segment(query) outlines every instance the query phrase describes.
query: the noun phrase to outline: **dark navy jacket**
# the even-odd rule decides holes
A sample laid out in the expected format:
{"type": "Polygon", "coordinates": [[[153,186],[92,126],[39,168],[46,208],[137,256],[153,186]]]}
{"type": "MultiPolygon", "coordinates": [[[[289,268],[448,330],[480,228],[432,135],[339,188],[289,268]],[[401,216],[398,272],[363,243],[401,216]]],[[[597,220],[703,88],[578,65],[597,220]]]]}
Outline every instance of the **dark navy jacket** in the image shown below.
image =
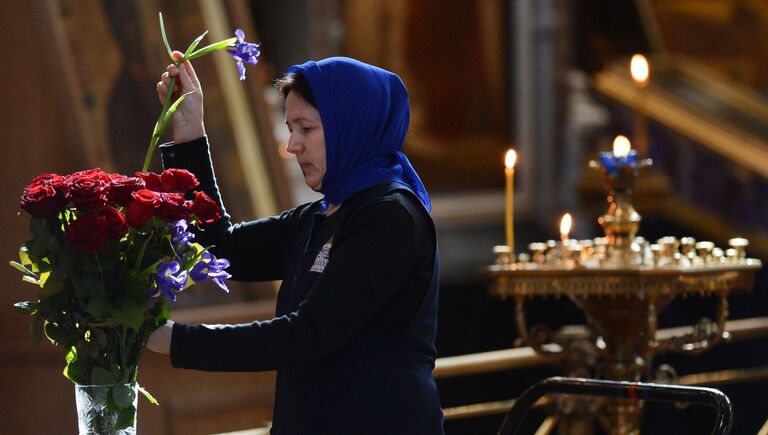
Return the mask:
{"type": "Polygon", "coordinates": [[[215,181],[206,138],[188,143],[161,147],[165,166],[191,170],[201,182],[201,188],[221,206],[223,217],[197,234],[197,241],[204,245],[217,245],[211,250],[217,257],[230,259],[233,279],[249,281],[282,280],[274,319],[239,325],[174,325],[170,355],[174,367],[222,371],[277,370],[272,434],[443,434],[442,415],[437,391],[431,372],[434,366],[438,292],[438,263],[434,225],[419,201],[405,186],[395,183],[380,184],[348,197],[336,212],[326,217],[321,201],[302,205],[273,217],[233,225],[225,211],[215,181]]]}

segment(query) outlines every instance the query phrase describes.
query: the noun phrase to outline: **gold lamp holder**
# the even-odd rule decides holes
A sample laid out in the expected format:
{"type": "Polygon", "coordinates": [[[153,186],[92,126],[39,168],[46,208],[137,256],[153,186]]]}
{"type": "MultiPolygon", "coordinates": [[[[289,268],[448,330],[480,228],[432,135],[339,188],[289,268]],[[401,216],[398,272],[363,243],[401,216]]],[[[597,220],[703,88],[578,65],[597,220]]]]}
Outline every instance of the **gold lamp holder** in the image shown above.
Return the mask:
{"type": "MultiPolygon", "coordinates": [[[[746,257],[747,239],[735,238],[729,241],[730,248],[724,250],[707,241],[696,242],[693,238],[665,237],[652,244],[637,235],[642,218],[632,205],[632,192],[636,178],[643,168],[652,164],[650,160],[603,160],[589,163],[591,167],[601,172],[608,195],[608,210],[598,219],[605,236],[589,240],[536,243],[529,244],[529,253],[522,253],[515,259],[507,249],[495,248],[496,264],[485,267],[484,272],[491,282],[491,293],[501,298],[513,298],[516,303],[515,314],[521,345],[530,346],[541,354],[560,353],[570,365],[568,374],[622,381],[654,381],[650,369],[653,357],[662,352],[700,353],[707,350],[729,335],[724,327],[728,317],[728,295],[734,291],[751,289],[754,284],[754,274],[762,266],[759,260],[746,257]],[[656,335],[659,313],[675,298],[691,295],[710,296],[718,299],[714,322],[706,319],[693,326],[691,332],[661,340],[656,335]],[[545,325],[528,326],[525,303],[530,297],[567,297],[585,313],[587,334],[573,335],[566,329],[553,332],[545,325]]],[[[600,410],[598,419],[610,434],[640,434],[642,403],[618,399],[597,402],[600,410]]]]}

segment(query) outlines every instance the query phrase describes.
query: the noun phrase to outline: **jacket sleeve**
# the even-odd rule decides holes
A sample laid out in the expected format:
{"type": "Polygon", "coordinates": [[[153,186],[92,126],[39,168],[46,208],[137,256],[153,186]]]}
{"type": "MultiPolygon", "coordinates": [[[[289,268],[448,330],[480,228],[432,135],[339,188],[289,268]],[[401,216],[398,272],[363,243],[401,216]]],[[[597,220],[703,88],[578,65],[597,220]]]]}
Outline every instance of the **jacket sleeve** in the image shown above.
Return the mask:
{"type": "Polygon", "coordinates": [[[350,217],[335,237],[329,260],[323,272],[297,310],[289,314],[269,320],[237,325],[174,325],[171,346],[171,358],[173,366],[205,370],[237,371],[268,370],[311,363],[334,351],[358,333],[375,315],[382,306],[407,280],[421,259],[432,251],[434,240],[403,206],[395,202],[380,202],[365,206],[354,212],[355,219],[350,217]]]}
{"type": "Polygon", "coordinates": [[[290,210],[279,215],[248,222],[233,224],[224,206],[216,180],[207,137],[202,138],[183,144],[167,143],[160,146],[164,168],[179,168],[188,170],[194,174],[200,183],[198,190],[202,190],[217,203],[222,213],[221,218],[217,221],[194,230],[196,242],[206,247],[213,247],[209,250],[217,257],[229,259],[231,265],[227,272],[233,274],[232,279],[242,281],[261,281],[278,280],[283,278],[295,220],[299,214],[298,209],[290,210]]]}

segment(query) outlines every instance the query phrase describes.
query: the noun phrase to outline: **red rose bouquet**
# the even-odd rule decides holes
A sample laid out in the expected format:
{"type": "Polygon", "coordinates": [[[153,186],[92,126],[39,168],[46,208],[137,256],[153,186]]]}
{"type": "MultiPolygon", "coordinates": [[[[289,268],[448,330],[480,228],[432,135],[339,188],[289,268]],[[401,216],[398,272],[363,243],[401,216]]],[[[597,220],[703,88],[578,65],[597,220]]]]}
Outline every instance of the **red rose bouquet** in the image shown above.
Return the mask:
{"type": "Polygon", "coordinates": [[[184,169],[168,169],[161,174],[139,173],[134,177],[106,173],[97,168],[68,175],[44,174],[35,177],[22,194],[20,207],[31,215],[30,226],[32,238],[20,248],[20,262],[10,262],[23,273],[23,280],[39,286],[37,300],[17,303],[17,309],[32,316],[32,333],[38,341],[43,334],[53,343],[67,350],[65,375],[74,382],[82,385],[128,383],[135,381],[138,361],[149,334],[165,323],[169,315],[169,302],[175,301],[177,293],[196,282],[211,279],[225,289],[227,260],[216,259],[200,245],[193,242],[194,234],[188,231],[188,223],[213,222],[221,216],[218,206],[203,192],[193,192],[193,199],[187,200],[183,195],[200,184],[193,175],[184,169]]]}
{"type": "MultiPolygon", "coordinates": [[[[203,192],[193,190],[200,184],[193,174],[183,169],[169,169],[160,174],[146,172],[158,141],[179,103],[184,99],[184,94],[172,104],[166,99],[151,139],[143,171],[132,177],[104,172],[97,168],[66,175],[40,174],[23,190],[20,207],[30,215],[31,239],[23,244],[19,252],[20,261],[10,264],[23,273],[22,280],[39,287],[34,300],[16,303],[16,309],[32,317],[31,333],[38,342],[43,335],[67,354],[64,375],[79,386],[108,385],[101,408],[84,423],[81,415],[81,433],[113,433],[112,429],[135,428],[137,366],[149,336],[169,319],[169,303],[175,301],[178,293],[194,283],[210,280],[226,291],[228,260],[216,258],[195,240],[188,226],[213,222],[221,216],[217,204],[203,192]]],[[[237,36],[194,51],[204,34],[195,40],[178,63],[224,48],[235,57],[242,79],[245,63],[256,63],[257,45],[244,42],[242,31],[238,31],[237,36]]],[[[161,33],[171,55],[161,18],[161,33]]],[[[140,389],[152,402],[157,403],[145,390],[140,389]]]]}

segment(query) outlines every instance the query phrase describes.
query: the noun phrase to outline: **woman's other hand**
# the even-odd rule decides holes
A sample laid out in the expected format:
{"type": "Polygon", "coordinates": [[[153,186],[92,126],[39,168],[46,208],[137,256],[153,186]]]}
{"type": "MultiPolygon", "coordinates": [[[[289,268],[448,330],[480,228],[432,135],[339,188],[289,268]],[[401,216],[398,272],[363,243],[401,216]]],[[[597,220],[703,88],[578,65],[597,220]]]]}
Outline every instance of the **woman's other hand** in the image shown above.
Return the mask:
{"type": "MultiPolygon", "coordinates": [[[[173,141],[177,143],[189,142],[205,135],[203,115],[203,94],[200,82],[190,62],[186,61],[178,67],[172,64],[167,67],[167,71],[161,75],[161,81],[157,83],[158,95],[162,103],[167,93],[169,81],[173,77],[177,78],[173,93],[174,100],[183,94],[191,92],[179,106],[172,118],[171,123],[173,141]]],[[[175,60],[182,59],[183,53],[174,50],[173,55],[175,60]]]]}
{"type": "Polygon", "coordinates": [[[147,348],[154,352],[164,354],[170,354],[171,341],[174,322],[172,320],[168,320],[165,325],[162,326],[151,334],[147,343],[147,348]]]}

